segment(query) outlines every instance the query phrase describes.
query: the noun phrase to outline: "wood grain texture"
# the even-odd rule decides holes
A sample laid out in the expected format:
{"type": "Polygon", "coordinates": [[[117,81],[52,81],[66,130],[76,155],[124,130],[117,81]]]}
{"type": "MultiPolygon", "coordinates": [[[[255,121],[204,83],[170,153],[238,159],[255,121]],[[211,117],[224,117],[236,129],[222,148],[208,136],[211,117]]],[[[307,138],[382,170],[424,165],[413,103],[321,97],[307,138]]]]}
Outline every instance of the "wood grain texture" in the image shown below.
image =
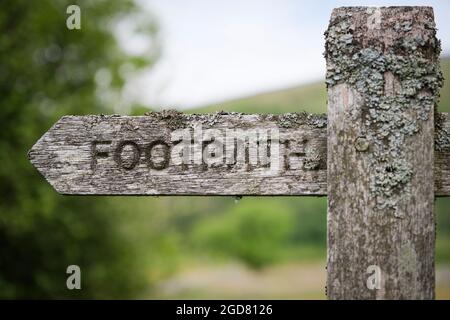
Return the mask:
{"type": "MultiPolygon", "coordinates": [[[[197,195],[205,194],[216,195],[305,195],[322,196],[326,195],[326,124],[317,127],[313,122],[301,124],[298,129],[290,128],[291,123],[286,122],[281,116],[228,114],[230,115],[204,115],[186,121],[186,126],[192,126],[208,119],[216,119],[213,127],[224,128],[279,128],[283,141],[290,140],[289,150],[298,151],[304,150],[305,154],[296,159],[295,155],[290,158],[291,163],[297,160],[297,169],[283,170],[274,176],[266,177],[255,171],[230,170],[227,174],[224,168],[215,168],[203,172],[194,167],[193,172],[181,170],[179,166],[159,171],[150,169],[144,164],[146,155],[142,154],[142,161],[136,170],[124,170],[119,167],[112,156],[105,159],[96,159],[101,163],[96,170],[92,170],[92,141],[115,141],[108,148],[111,152],[118,143],[125,140],[134,141],[144,145],[161,137],[168,139],[169,133],[173,131],[170,127],[170,119],[160,119],[146,116],[138,117],[106,116],[70,116],[62,118],[35,144],[29,154],[30,161],[58,192],[65,194],[95,194],[168,195],[172,194],[197,195]],[[321,153],[318,167],[313,170],[298,169],[306,159],[306,153],[321,153]],[[307,139],[306,145],[303,138],[307,139]]],[[[450,114],[441,113],[439,117],[440,121],[436,134],[436,140],[443,141],[435,154],[435,193],[439,196],[450,196],[450,144],[446,143],[445,136],[449,140],[450,124],[450,114]]],[[[280,151],[286,154],[286,143],[280,151]]],[[[324,117],[318,117],[324,123],[324,117]]]]}
{"type": "MultiPolygon", "coordinates": [[[[250,115],[221,113],[205,115],[192,115],[176,113],[153,113],[147,116],[66,116],[60,119],[32,148],[29,153],[30,161],[56,190],[61,194],[140,195],[326,195],[326,117],[301,114],[271,115],[250,115]],[[219,136],[228,130],[241,130],[238,136],[240,140],[254,131],[265,132],[274,129],[279,132],[279,157],[273,160],[274,169],[257,162],[251,148],[238,156],[240,160],[237,164],[225,162],[225,154],[215,163],[176,163],[172,156],[166,165],[164,158],[176,145],[173,140],[174,133],[187,129],[193,134],[195,128],[203,128],[203,136],[207,135],[207,129],[219,130],[219,136]]],[[[250,143],[247,136],[246,143],[250,143]]]]}
{"type": "MultiPolygon", "coordinates": [[[[328,81],[328,233],[327,294],[329,299],[434,299],[434,254],[435,246],[434,191],[434,131],[433,108],[426,110],[424,105],[416,104],[417,95],[404,93],[409,74],[402,80],[388,70],[396,68],[395,63],[403,64],[401,69],[395,70],[399,74],[407,68],[418,70],[414,60],[408,58],[408,51],[399,49],[408,39],[423,39],[423,45],[418,49],[429,66],[434,66],[437,62],[433,29],[428,27],[433,21],[432,8],[419,7],[364,8],[363,7],[334,9],[328,32],[326,57],[328,70],[338,69],[336,65],[341,59],[346,68],[353,57],[355,63],[350,75],[344,75],[328,81]],[[377,286],[368,285],[374,275],[373,266],[381,271],[377,286]],[[417,131],[406,128],[408,124],[417,125],[417,131]],[[399,106],[393,114],[388,109],[399,106]],[[402,120],[405,126],[397,126],[402,120]],[[382,104],[390,100],[393,104],[382,104]],[[427,115],[419,119],[420,114],[427,115]]],[[[447,172],[448,164],[438,155],[437,181],[438,193],[448,193],[442,178],[447,172]]],[[[448,160],[448,150],[440,155],[448,160]]]]}

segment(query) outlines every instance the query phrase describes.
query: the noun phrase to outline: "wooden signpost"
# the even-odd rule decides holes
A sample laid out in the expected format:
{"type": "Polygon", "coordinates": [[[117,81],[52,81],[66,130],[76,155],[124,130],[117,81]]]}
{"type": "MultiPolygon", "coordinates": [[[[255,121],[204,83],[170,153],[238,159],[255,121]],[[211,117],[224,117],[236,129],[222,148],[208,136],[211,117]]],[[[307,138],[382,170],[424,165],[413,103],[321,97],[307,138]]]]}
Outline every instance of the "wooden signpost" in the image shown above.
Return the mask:
{"type": "Polygon", "coordinates": [[[301,114],[277,115],[246,115],[234,113],[223,113],[199,115],[191,115],[174,112],[160,112],[138,117],[124,116],[66,116],[59,121],[38,141],[28,154],[32,163],[58,192],[66,194],[194,195],[326,195],[326,117],[301,114]]]}
{"type": "Polygon", "coordinates": [[[433,209],[435,196],[450,196],[450,115],[434,112],[442,81],[439,66],[439,43],[436,38],[432,8],[425,7],[402,7],[380,8],[353,7],[334,9],[326,37],[328,116],[307,114],[249,115],[239,113],[185,114],[174,111],[155,112],[142,116],[64,116],[34,145],[29,154],[30,161],[59,193],[81,195],[297,195],[328,196],[328,264],[327,295],[331,299],[434,299],[434,268],[435,222],[433,209]]]}

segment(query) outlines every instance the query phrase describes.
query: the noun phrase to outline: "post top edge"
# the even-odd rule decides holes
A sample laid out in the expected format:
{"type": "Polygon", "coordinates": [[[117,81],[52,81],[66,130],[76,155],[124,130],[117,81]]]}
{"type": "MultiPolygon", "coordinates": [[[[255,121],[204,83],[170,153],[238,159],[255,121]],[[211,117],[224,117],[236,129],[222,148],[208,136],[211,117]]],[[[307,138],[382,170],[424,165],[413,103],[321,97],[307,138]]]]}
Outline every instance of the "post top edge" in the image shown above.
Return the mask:
{"type": "Polygon", "coordinates": [[[342,6],[334,8],[332,12],[332,16],[339,14],[348,13],[367,12],[373,10],[373,11],[378,10],[385,12],[395,11],[399,12],[403,11],[404,12],[408,12],[417,11],[434,15],[434,10],[432,6],[342,6]]]}
{"type": "Polygon", "coordinates": [[[391,9],[403,9],[410,10],[414,9],[427,10],[433,10],[433,6],[341,6],[333,9],[334,10],[359,10],[376,9],[380,9],[384,10],[391,9]]]}

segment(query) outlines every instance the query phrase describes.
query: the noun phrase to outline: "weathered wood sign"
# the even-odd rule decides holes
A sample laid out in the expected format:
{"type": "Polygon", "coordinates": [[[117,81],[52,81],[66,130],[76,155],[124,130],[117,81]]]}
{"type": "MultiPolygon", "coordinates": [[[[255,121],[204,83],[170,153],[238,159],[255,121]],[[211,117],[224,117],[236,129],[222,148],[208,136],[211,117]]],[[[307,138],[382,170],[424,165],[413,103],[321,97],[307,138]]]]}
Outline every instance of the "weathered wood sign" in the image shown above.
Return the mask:
{"type": "MultiPolygon", "coordinates": [[[[57,191],[62,194],[141,195],[310,195],[321,196],[326,195],[327,143],[327,132],[326,117],[306,114],[256,115],[247,115],[236,113],[221,113],[196,115],[173,112],[163,112],[140,116],[64,116],[33,147],[29,153],[30,161],[57,191]]],[[[443,144],[442,137],[447,136],[444,130],[450,131],[450,114],[441,114],[440,123],[436,136],[436,142],[439,147],[435,157],[435,187],[437,196],[450,195],[450,148],[443,144]]]]}
{"type": "Polygon", "coordinates": [[[66,116],[56,123],[36,144],[29,153],[30,160],[34,165],[57,191],[64,194],[205,195],[324,195],[326,191],[326,117],[301,114],[273,115],[251,115],[218,113],[210,115],[191,115],[174,112],[160,112],[137,117],[123,116],[66,116]]]}
{"type": "Polygon", "coordinates": [[[63,194],[96,195],[301,195],[328,196],[328,234],[327,291],[329,299],[434,299],[435,196],[450,196],[450,114],[435,112],[443,79],[439,65],[440,46],[437,39],[432,7],[400,7],[378,8],[350,7],[334,9],[326,35],[328,116],[301,114],[273,114],[248,115],[237,113],[189,114],[167,111],[140,116],[67,116],[60,119],[29,151],[29,160],[56,190],[63,194]]]}

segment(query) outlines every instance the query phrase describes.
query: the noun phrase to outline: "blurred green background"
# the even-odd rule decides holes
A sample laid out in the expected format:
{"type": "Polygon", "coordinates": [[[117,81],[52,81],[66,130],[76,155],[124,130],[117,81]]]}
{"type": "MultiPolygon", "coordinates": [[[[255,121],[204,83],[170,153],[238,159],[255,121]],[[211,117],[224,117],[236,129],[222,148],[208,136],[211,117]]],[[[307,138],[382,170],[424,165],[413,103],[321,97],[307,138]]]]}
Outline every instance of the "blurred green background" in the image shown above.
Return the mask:
{"type": "MultiPolygon", "coordinates": [[[[49,127],[63,115],[111,113],[118,110],[129,110],[129,114],[141,114],[149,109],[137,105],[127,105],[120,101],[120,93],[130,74],[151,66],[157,61],[159,55],[157,22],[150,15],[142,19],[142,12],[133,1],[81,1],[84,17],[81,32],[66,30],[66,7],[72,2],[51,0],[31,1],[0,1],[0,226],[0,298],[274,298],[324,298],[326,247],[326,199],[306,197],[246,197],[239,199],[228,197],[90,197],[59,196],[27,161],[26,152],[49,127]],[[114,35],[112,27],[122,18],[136,23],[135,30],[156,44],[142,56],[130,55],[122,49],[114,35]],[[79,265],[82,273],[82,290],[66,290],[66,267],[73,264],[79,265]],[[110,78],[108,82],[98,81],[106,73],[110,78]]],[[[252,113],[277,113],[301,111],[320,113],[326,112],[326,93],[324,83],[320,82],[196,109],[188,112],[209,112],[224,110],[252,113]]],[[[436,200],[437,224],[437,298],[450,298],[450,198],[436,200]]],[[[439,111],[450,112],[450,87],[447,82],[443,90],[439,111]]],[[[442,64],[445,76],[450,79],[450,59],[443,57],[442,64]]]]}

